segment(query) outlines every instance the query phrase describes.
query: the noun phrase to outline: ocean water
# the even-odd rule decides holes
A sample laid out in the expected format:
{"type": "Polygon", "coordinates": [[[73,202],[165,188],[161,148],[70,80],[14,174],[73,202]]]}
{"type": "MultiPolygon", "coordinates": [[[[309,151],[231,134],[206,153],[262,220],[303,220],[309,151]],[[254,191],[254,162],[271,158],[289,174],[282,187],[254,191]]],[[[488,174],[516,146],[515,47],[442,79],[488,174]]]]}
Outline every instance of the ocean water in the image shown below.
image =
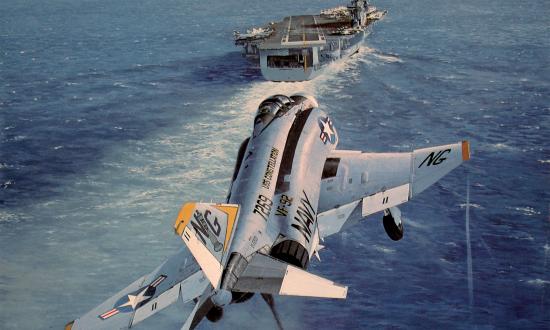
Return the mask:
{"type": "MultiPolygon", "coordinates": [[[[0,297],[0,329],[58,329],[152,269],[183,245],[171,227],[181,204],[190,200],[224,201],[239,143],[250,134],[255,107],[269,94],[302,92],[315,96],[323,109],[331,114],[341,140],[338,148],[371,151],[400,151],[469,139],[472,146],[472,159],[403,207],[405,236],[399,243],[386,238],[379,215],[367,218],[353,230],[326,239],[320,262],[313,262],[310,270],[350,287],[347,301],[279,297],[276,302],[285,329],[382,328],[535,329],[550,328],[550,149],[550,4],[546,1],[413,1],[377,0],[374,4],[389,11],[385,19],[377,24],[358,55],[330,67],[328,73],[314,81],[299,83],[264,82],[258,69],[245,60],[232,43],[232,33],[295,13],[314,13],[342,2],[338,1],[181,1],[3,0],[0,9],[0,297]]],[[[227,307],[221,323],[202,322],[199,328],[276,328],[268,308],[258,297],[247,303],[227,307]]],[[[143,329],[179,329],[191,307],[176,305],[139,325],[143,329]]]]}

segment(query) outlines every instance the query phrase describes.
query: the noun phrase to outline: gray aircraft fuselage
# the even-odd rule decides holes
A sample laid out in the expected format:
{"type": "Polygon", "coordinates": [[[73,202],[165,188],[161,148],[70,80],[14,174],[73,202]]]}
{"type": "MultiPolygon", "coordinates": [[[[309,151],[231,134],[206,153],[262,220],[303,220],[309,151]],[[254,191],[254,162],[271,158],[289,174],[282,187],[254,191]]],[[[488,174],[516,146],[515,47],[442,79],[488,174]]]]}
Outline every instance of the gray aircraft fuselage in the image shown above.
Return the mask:
{"type": "Polygon", "coordinates": [[[285,247],[294,251],[278,251],[289,256],[293,264],[305,268],[310,257],[315,244],[317,208],[322,174],[326,158],[336,146],[338,139],[337,135],[328,116],[316,107],[315,101],[301,96],[286,97],[278,96],[264,101],[260,106],[255,120],[253,133],[250,139],[243,141],[228,198],[228,203],[241,205],[239,224],[229,251],[230,254],[235,252],[246,258],[265,246],[266,253],[285,247]],[[292,255],[298,253],[302,255],[292,255]]]}
{"type": "Polygon", "coordinates": [[[241,144],[226,203],[202,203],[190,202],[183,205],[174,224],[175,232],[187,246],[198,265],[187,263],[188,252],[182,249],[149,274],[144,276],[78,319],[67,324],[66,329],[97,329],[130,328],[176,301],[195,302],[195,307],[181,329],[194,329],[204,317],[214,322],[223,316],[223,307],[231,303],[242,303],[258,292],[270,307],[280,328],[282,326],[272,303],[274,295],[346,299],[348,287],[305,271],[313,254],[319,257],[319,239],[345,230],[366,216],[383,211],[382,223],[387,234],[393,241],[403,238],[402,214],[396,206],[405,203],[471,157],[468,141],[417,149],[407,152],[376,153],[353,150],[336,150],[338,136],[329,117],[318,108],[315,100],[298,95],[292,96],[275,95],[261,102],[255,117],[252,135],[241,144]]]}

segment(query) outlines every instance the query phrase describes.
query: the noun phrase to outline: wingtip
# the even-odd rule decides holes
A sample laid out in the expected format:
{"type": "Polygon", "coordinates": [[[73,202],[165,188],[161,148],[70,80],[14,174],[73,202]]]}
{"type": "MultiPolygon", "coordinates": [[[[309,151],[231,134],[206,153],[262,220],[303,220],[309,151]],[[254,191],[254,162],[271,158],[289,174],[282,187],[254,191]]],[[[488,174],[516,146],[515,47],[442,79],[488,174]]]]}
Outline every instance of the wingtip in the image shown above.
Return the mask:
{"type": "Polygon", "coordinates": [[[74,320],[70,322],[65,325],[64,330],[71,330],[75,321],[74,320]]]}
{"type": "Polygon", "coordinates": [[[463,161],[466,161],[470,159],[470,146],[469,141],[465,140],[463,141],[462,142],[462,157],[463,161]]]}
{"type": "Polygon", "coordinates": [[[348,286],[344,286],[343,294],[342,295],[341,299],[346,299],[347,297],[348,290],[348,286]]]}
{"type": "Polygon", "coordinates": [[[180,211],[176,220],[175,219],[174,227],[175,233],[179,236],[181,236],[188,222],[192,215],[195,208],[196,203],[192,202],[191,202],[184,204],[180,211]]]}

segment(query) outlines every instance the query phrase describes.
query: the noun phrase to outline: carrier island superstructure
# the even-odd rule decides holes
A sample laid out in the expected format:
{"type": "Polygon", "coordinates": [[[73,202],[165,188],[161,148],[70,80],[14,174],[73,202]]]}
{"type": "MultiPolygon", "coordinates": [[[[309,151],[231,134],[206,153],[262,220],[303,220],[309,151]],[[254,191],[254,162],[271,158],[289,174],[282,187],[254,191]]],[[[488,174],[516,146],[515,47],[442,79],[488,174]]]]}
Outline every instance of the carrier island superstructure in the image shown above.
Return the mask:
{"type": "Polygon", "coordinates": [[[252,59],[259,60],[261,71],[265,79],[275,81],[297,81],[310,80],[320,75],[328,63],[350,56],[357,52],[362,41],[370,31],[369,27],[376,21],[381,19],[386,13],[371,6],[364,0],[351,0],[349,5],[324,10],[318,15],[309,15],[289,16],[278,22],[271,22],[266,26],[249,30],[245,33],[234,32],[235,44],[243,47],[243,54],[252,59]]]}

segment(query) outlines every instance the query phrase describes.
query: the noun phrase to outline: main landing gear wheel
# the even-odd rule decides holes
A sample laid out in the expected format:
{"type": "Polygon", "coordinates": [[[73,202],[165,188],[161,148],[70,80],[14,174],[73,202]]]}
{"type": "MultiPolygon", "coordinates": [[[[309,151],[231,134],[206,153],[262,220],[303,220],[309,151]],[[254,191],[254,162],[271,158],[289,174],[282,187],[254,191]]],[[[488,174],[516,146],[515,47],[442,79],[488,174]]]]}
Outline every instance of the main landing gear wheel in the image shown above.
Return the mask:
{"type": "Polygon", "coordinates": [[[223,310],[222,308],[217,306],[213,306],[208,312],[206,315],[206,317],[209,321],[214,323],[220,321],[223,315],[223,310]]]}
{"type": "Polygon", "coordinates": [[[403,224],[400,215],[394,217],[389,210],[384,210],[383,223],[385,230],[387,234],[392,240],[397,241],[402,239],[404,231],[403,224]]]}

